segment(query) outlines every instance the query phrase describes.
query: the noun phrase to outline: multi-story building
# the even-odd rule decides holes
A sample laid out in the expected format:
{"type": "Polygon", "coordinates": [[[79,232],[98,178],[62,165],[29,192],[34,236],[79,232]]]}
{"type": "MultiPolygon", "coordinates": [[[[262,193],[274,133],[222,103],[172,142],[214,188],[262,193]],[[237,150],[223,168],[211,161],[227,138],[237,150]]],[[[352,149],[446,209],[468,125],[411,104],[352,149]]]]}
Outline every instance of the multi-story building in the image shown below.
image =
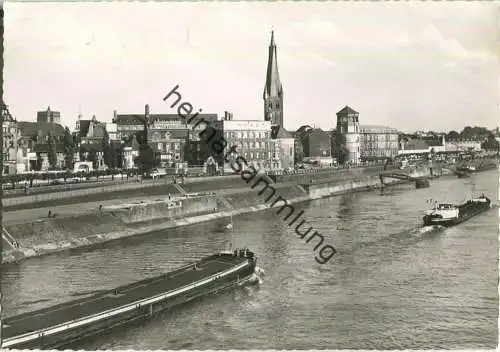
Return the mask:
{"type": "Polygon", "coordinates": [[[46,111],[38,111],[37,114],[37,122],[46,123],[54,123],[61,124],[60,112],[58,111],[52,111],[49,105],[46,111]]]}
{"type": "Polygon", "coordinates": [[[115,142],[122,141],[118,138],[117,125],[118,124],[106,122],[105,124],[105,128],[108,134],[108,135],[110,142],[115,142]]]}
{"type": "MultiPolygon", "coordinates": [[[[237,146],[238,155],[244,157],[248,164],[258,169],[264,168],[269,170],[270,166],[271,155],[270,146],[271,122],[258,120],[234,120],[230,118],[222,120],[224,138],[227,143],[227,148],[233,146],[237,146]]],[[[224,171],[233,172],[229,164],[225,162],[224,171]]]]}
{"type": "MultiPolygon", "coordinates": [[[[150,145],[163,166],[170,166],[175,163],[181,163],[186,161],[192,165],[200,165],[206,162],[207,158],[213,155],[208,145],[202,141],[204,137],[211,134],[204,134],[200,140],[199,133],[207,126],[204,124],[199,124],[195,123],[201,119],[218,128],[216,122],[218,119],[216,114],[199,114],[197,120],[192,122],[195,124],[187,124],[187,120],[176,114],[150,114],[149,105],[146,105],[144,114],[117,114],[116,110],[114,113],[113,123],[117,125],[116,134],[116,138],[122,140],[128,140],[139,132],[144,131],[146,122],[148,144],[150,145]]],[[[222,158],[219,154],[217,158],[222,158]]]]}
{"type": "Polygon", "coordinates": [[[337,124],[335,140],[338,161],[341,163],[358,164],[360,161],[360,139],[359,116],[360,114],[347,105],[337,113],[337,124]]]}
{"type": "Polygon", "coordinates": [[[360,157],[362,161],[374,161],[388,158],[392,158],[398,155],[399,145],[399,133],[396,129],[384,126],[370,125],[360,125],[360,157]]]}
{"type": "Polygon", "coordinates": [[[271,127],[270,152],[271,152],[270,169],[280,169],[293,168],[294,164],[295,155],[294,144],[295,140],[293,136],[287,131],[282,127],[276,125],[271,127]]]}
{"type": "Polygon", "coordinates": [[[91,120],[82,120],[79,115],[74,133],[77,137],[78,161],[92,161],[94,169],[106,169],[104,158],[105,139],[107,133],[106,128],[106,124],[98,121],[94,114],[91,120]]]}
{"type": "Polygon", "coordinates": [[[61,125],[56,123],[34,122],[19,121],[18,126],[19,134],[18,138],[20,147],[18,153],[20,164],[24,165],[19,167],[26,171],[37,170],[47,170],[51,168],[62,169],[65,165],[65,150],[64,146],[65,128],[61,125]],[[50,165],[50,154],[54,152],[55,160],[55,165],[50,165]]]}
{"type": "Polygon", "coordinates": [[[6,105],[2,105],[3,127],[3,170],[3,175],[9,175],[16,174],[18,171],[17,159],[18,149],[18,133],[17,122],[10,113],[6,105]]]}
{"type": "Polygon", "coordinates": [[[263,96],[264,102],[264,121],[270,121],[271,125],[283,127],[283,88],[279,76],[277,60],[277,48],[274,41],[274,31],[271,32],[271,40],[269,48],[268,62],[266,80],[263,96]]]}
{"type": "Polygon", "coordinates": [[[481,151],[481,142],[477,141],[469,140],[447,140],[449,141],[445,141],[445,145],[446,151],[472,151],[476,152],[481,151]]]}
{"type": "MultiPolygon", "coordinates": [[[[190,124],[188,124],[189,132],[188,141],[185,154],[185,160],[189,165],[196,166],[203,166],[206,170],[207,163],[212,164],[218,171],[218,168],[223,166],[224,153],[219,153],[217,147],[214,148],[214,142],[223,140],[223,122],[219,119],[217,114],[199,114],[197,119],[190,124]]],[[[225,120],[232,114],[225,112],[225,120]]]]}
{"type": "Polygon", "coordinates": [[[443,136],[440,138],[433,138],[435,137],[427,138],[423,138],[403,140],[400,143],[400,150],[398,151],[398,155],[421,154],[425,154],[446,152],[446,144],[445,137],[443,136]]]}

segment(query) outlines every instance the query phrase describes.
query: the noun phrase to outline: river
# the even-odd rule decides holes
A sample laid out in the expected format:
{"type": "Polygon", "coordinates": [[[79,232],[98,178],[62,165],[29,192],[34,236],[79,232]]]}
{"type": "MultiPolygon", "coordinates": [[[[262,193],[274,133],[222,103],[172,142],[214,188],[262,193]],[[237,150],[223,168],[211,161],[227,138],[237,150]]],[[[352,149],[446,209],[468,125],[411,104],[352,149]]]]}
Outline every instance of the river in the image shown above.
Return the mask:
{"type": "MultiPolygon", "coordinates": [[[[325,235],[325,242],[333,245],[339,251],[327,264],[321,265],[314,260],[313,246],[301,239],[272,211],[235,217],[233,235],[236,246],[247,246],[258,254],[260,266],[266,274],[261,285],[237,289],[227,293],[195,301],[145,323],[87,341],[80,347],[87,349],[396,349],[465,349],[496,348],[498,336],[498,209],[493,209],[458,226],[441,231],[427,232],[420,228],[422,213],[428,206],[427,199],[462,201],[470,194],[473,179],[477,193],[485,193],[498,204],[498,172],[488,171],[467,179],[447,178],[432,182],[430,188],[415,190],[411,184],[380,190],[328,198],[303,204],[306,222],[325,235]]],[[[231,234],[216,231],[217,223],[206,223],[100,245],[91,249],[78,249],[4,266],[2,279],[3,313],[8,316],[73,299],[79,293],[111,288],[170,270],[186,262],[220,249],[231,234]]]]}

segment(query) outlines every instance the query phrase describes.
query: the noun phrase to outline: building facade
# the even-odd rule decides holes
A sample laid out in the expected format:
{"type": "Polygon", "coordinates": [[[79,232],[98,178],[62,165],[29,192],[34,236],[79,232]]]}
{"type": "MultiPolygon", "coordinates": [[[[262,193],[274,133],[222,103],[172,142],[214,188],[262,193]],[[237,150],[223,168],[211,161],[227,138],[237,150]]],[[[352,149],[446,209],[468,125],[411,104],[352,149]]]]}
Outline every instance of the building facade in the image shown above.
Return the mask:
{"type": "Polygon", "coordinates": [[[77,161],[91,161],[93,164],[93,168],[98,170],[106,168],[104,157],[105,139],[107,137],[106,124],[98,121],[94,114],[91,120],[84,120],[79,116],[76,124],[74,133],[76,136],[78,155],[77,161]]]}
{"type": "Polygon", "coordinates": [[[17,165],[19,130],[18,132],[17,122],[10,113],[6,105],[2,105],[3,127],[2,125],[3,131],[3,175],[10,175],[18,173],[18,165],[17,165]]]}
{"type": "Polygon", "coordinates": [[[65,165],[65,149],[64,145],[65,129],[62,125],[55,123],[34,122],[18,121],[19,139],[19,143],[20,147],[18,153],[20,163],[24,164],[23,168],[27,171],[45,171],[51,169],[64,169],[65,165]],[[51,155],[54,156],[53,163],[51,166],[51,155]]]}
{"type": "Polygon", "coordinates": [[[329,133],[318,128],[310,128],[308,125],[303,131],[300,136],[300,140],[302,145],[303,155],[303,161],[307,163],[312,163],[324,165],[330,165],[334,162],[331,153],[331,139],[329,133]]]}
{"type": "Polygon", "coordinates": [[[295,152],[295,148],[294,144],[295,140],[293,136],[287,131],[283,127],[277,126],[272,126],[271,129],[270,150],[271,154],[271,158],[269,167],[272,169],[285,169],[294,167],[295,152]]]}
{"type": "Polygon", "coordinates": [[[470,151],[477,152],[481,151],[481,142],[477,141],[469,140],[449,140],[447,141],[446,142],[446,151],[470,151]]]}
{"type": "Polygon", "coordinates": [[[392,158],[398,155],[399,145],[399,133],[396,129],[384,126],[370,125],[360,125],[360,157],[362,161],[370,161],[379,160],[387,158],[392,158]]]}
{"type": "MultiPolygon", "coordinates": [[[[188,121],[177,114],[150,114],[149,105],[146,105],[144,114],[118,114],[115,110],[113,121],[116,126],[116,139],[121,140],[125,142],[145,130],[145,123],[147,127],[147,139],[162,167],[171,167],[173,164],[187,162],[191,165],[202,165],[208,158],[214,154],[209,145],[202,138],[211,135],[207,133],[200,138],[199,134],[207,125],[202,123],[198,124],[197,121],[205,121],[211,126],[220,129],[222,125],[217,123],[218,119],[217,114],[199,114],[198,119],[191,124],[186,123],[188,121]]],[[[216,155],[218,160],[222,160],[220,155],[216,155]]]]}
{"type": "Polygon", "coordinates": [[[283,88],[279,76],[277,60],[277,48],[274,39],[274,33],[272,30],[271,36],[271,40],[269,48],[266,82],[263,95],[264,105],[264,120],[269,122],[274,126],[284,127],[283,122],[283,88]]]}
{"type": "MultiPolygon", "coordinates": [[[[271,121],[247,120],[233,120],[232,118],[222,120],[224,138],[227,143],[227,150],[232,146],[236,146],[238,155],[244,157],[248,164],[253,166],[257,169],[270,169],[271,154],[270,145],[271,121]]],[[[228,172],[233,172],[229,164],[225,162],[224,170],[228,172]]]]}
{"type": "Polygon", "coordinates": [[[46,111],[38,111],[37,114],[37,122],[46,123],[55,123],[60,124],[61,122],[60,112],[58,111],[52,111],[50,107],[49,105],[46,111]]]}
{"type": "Polygon", "coordinates": [[[337,124],[335,140],[336,144],[336,150],[338,154],[338,159],[340,163],[357,164],[360,162],[360,137],[359,114],[347,105],[337,113],[337,124]]]}

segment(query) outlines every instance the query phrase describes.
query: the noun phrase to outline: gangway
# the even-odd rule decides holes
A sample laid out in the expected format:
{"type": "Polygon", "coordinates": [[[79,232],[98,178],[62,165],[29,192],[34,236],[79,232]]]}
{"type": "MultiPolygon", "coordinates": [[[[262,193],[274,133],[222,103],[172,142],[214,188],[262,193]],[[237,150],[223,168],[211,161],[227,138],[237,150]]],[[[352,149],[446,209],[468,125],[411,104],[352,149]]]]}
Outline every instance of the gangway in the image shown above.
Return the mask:
{"type": "Polygon", "coordinates": [[[19,244],[11,234],[3,227],[2,228],[2,238],[6,244],[7,243],[12,249],[17,249],[19,248],[19,244]]]}

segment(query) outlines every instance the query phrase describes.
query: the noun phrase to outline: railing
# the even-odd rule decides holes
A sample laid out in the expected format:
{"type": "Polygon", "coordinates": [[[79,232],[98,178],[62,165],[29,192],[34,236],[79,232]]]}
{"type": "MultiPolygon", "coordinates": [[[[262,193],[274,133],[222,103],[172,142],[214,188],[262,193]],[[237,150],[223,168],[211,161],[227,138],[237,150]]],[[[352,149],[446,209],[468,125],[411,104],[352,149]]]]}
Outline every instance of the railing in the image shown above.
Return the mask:
{"type": "Polygon", "coordinates": [[[2,232],[2,238],[14,249],[15,249],[19,248],[19,244],[9,232],[3,227],[2,226],[3,231],[2,232]]]}
{"type": "Polygon", "coordinates": [[[193,284],[189,284],[165,294],[161,294],[150,298],[139,300],[121,307],[112,309],[93,315],[43,329],[41,329],[35,332],[31,332],[10,338],[4,339],[0,348],[7,348],[11,346],[53,334],[88,324],[120,314],[140,308],[143,306],[153,304],[211,282],[221,277],[224,277],[243,268],[248,265],[248,261],[231,269],[221,273],[217,273],[205,279],[193,284]]]}

